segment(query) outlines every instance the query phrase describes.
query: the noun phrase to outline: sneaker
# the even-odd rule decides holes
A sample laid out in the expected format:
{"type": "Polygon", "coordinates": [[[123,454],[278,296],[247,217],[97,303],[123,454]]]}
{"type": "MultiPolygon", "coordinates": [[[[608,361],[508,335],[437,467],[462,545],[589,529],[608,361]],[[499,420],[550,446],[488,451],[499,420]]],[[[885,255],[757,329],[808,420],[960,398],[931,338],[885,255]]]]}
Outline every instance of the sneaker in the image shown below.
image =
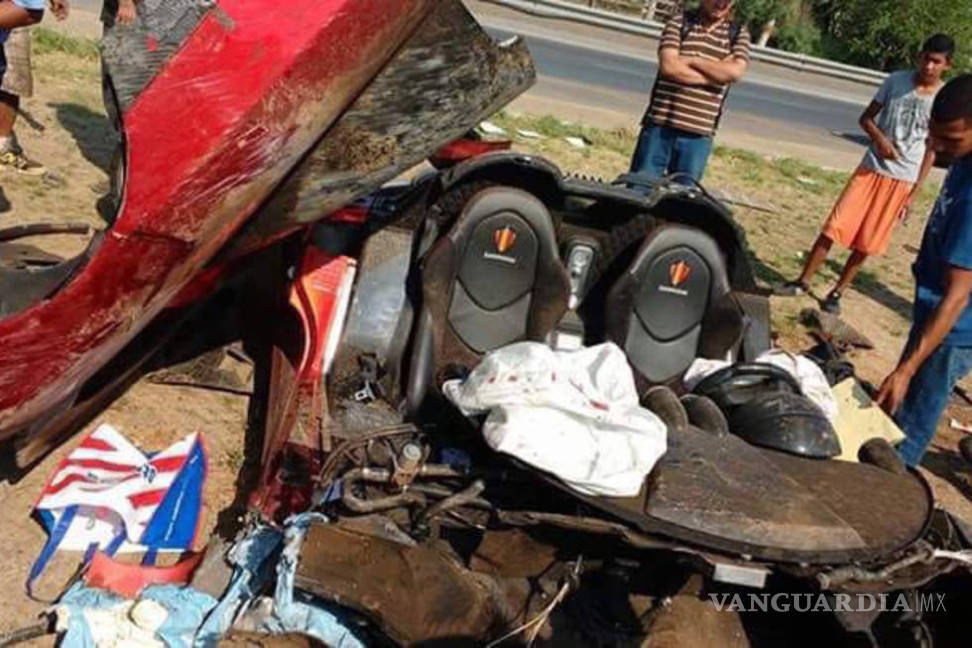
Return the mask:
{"type": "Polygon", "coordinates": [[[822,303],[821,306],[824,311],[835,315],[839,315],[841,311],[840,301],[842,294],[837,292],[831,292],[822,303]]]}
{"type": "Polygon", "coordinates": [[[11,150],[0,152],[0,166],[8,168],[23,174],[40,176],[44,174],[46,170],[44,166],[39,163],[29,159],[21,153],[15,152],[11,150]]]}
{"type": "Polygon", "coordinates": [[[777,287],[775,291],[774,291],[777,296],[783,296],[790,297],[803,296],[808,293],[808,286],[804,283],[800,281],[789,281],[777,287]]]}

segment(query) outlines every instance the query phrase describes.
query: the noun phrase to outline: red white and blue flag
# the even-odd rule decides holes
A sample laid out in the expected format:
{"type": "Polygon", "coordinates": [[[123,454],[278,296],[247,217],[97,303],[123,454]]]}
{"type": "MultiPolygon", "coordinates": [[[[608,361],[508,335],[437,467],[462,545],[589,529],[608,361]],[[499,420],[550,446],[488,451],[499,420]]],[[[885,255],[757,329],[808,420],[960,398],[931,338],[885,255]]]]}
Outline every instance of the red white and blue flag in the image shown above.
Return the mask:
{"type": "Polygon", "coordinates": [[[111,426],[102,425],[89,435],[61,463],[51,476],[35,507],[35,514],[49,534],[49,540],[32,571],[32,579],[38,575],[56,550],[83,551],[90,557],[97,549],[109,554],[138,552],[153,557],[159,552],[191,550],[196,536],[206,472],[206,455],[201,439],[197,434],[190,435],[157,454],[146,455],[111,426]]]}

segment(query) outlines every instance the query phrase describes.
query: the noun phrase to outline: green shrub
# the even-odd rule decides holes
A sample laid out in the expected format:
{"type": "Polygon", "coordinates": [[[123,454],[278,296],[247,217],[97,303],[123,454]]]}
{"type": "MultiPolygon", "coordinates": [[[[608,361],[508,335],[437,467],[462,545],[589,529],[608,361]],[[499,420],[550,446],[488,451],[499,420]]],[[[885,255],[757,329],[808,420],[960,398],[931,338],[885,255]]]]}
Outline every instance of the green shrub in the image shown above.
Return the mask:
{"type": "Polygon", "coordinates": [[[100,56],[99,48],[97,42],[91,39],[70,36],[44,27],[34,27],[32,31],[32,51],[39,55],[57,52],[68,54],[82,59],[97,60],[100,56]]]}

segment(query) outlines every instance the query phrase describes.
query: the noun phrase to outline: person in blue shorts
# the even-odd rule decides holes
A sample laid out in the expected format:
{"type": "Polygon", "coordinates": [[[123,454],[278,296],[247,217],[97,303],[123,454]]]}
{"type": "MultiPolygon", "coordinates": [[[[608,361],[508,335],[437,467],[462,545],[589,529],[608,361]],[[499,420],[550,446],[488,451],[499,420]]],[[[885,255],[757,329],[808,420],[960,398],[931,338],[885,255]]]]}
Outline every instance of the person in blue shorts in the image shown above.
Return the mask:
{"type": "MultiPolygon", "coordinates": [[[[7,65],[3,45],[9,37],[13,28],[32,25],[42,20],[47,0],[0,0],[0,84],[6,71],[7,65]]],[[[19,106],[19,96],[5,92],[0,92],[0,165],[20,171],[30,171],[30,163],[22,154],[15,151],[13,143],[13,128],[19,106]]]]}
{"type": "Polygon", "coordinates": [[[933,105],[929,130],[930,144],[941,160],[950,162],[949,172],[933,212],[928,222],[919,254],[913,268],[917,288],[913,312],[913,324],[907,345],[897,367],[884,381],[877,397],[877,403],[893,416],[907,437],[897,450],[905,462],[913,467],[920,463],[935,434],[936,428],[956,383],[972,371],[972,212],[972,75],[967,74],[951,80],[940,92],[933,105]]]}

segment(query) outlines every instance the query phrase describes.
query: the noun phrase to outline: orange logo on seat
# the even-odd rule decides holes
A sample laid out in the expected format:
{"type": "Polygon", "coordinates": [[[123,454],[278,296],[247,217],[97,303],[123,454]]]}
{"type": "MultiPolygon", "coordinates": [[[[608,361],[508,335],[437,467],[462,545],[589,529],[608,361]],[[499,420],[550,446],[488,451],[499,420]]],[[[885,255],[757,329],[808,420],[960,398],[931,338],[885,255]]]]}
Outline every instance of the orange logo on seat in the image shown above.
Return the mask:
{"type": "Polygon", "coordinates": [[[683,261],[674,262],[670,267],[670,273],[671,285],[676,287],[684,283],[690,278],[692,269],[690,265],[683,261]]]}
{"type": "Polygon", "coordinates": [[[513,228],[509,227],[505,227],[494,232],[494,242],[497,252],[504,254],[513,248],[516,242],[517,234],[513,228]]]}

